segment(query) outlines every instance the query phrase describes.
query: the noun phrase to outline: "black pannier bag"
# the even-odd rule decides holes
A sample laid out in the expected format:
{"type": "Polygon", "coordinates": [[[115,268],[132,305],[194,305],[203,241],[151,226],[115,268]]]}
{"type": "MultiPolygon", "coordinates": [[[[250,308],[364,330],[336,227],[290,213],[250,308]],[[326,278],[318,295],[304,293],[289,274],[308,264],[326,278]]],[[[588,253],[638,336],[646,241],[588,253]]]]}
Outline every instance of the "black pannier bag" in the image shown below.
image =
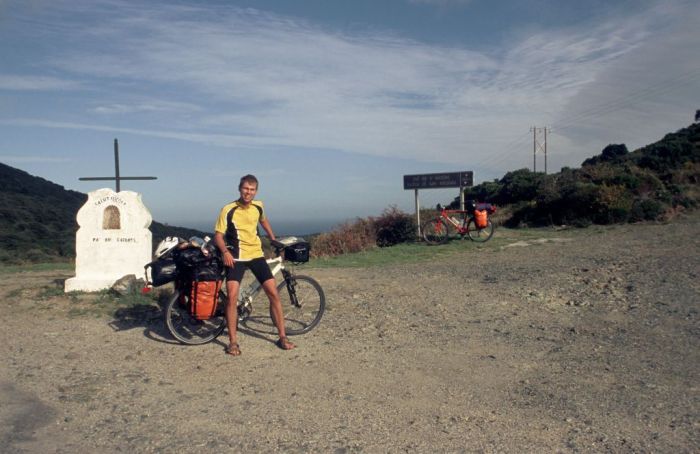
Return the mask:
{"type": "Polygon", "coordinates": [[[146,276],[148,276],[147,268],[151,268],[150,277],[150,281],[155,288],[173,281],[177,278],[178,274],[177,266],[175,260],[170,254],[168,256],[160,258],[146,265],[145,264],[146,272],[146,276]]]}
{"type": "Polygon", "coordinates": [[[305,263],[309,261],[310,245],[307,241],[301,241],[300,242],[294,243],[290,245],[285,246],[284,251],[285,260],[295,263],[305,263]]]}
{"type": "Polygon", "coordinates": [[[192,280],[197,281],[211,281],[222,280],[223,265],[219,260],[214,259],[204,262],[200,262],[192,271],[192,280]]]}
{"type": "Polygon", "coordinates": [[[477,208],[477,203],[475,200],[469,199],[465,201],[465,210],[469,212],[469,213],[473,213],[477,208]]]}
{"type": "MultiPolygon", "coordinates": [[[[213,254],[205,255],[200,248],[186,248],[179,251],[176,256],[176,262],[179,272],[186,276],[190,276],[194,280],[200,269],[202,273],[210,273],[220,272],[222,268],[218,255],[213,254]]],[[[219,277],[213,277],[205,280],[215,280],[219,277]]]]}

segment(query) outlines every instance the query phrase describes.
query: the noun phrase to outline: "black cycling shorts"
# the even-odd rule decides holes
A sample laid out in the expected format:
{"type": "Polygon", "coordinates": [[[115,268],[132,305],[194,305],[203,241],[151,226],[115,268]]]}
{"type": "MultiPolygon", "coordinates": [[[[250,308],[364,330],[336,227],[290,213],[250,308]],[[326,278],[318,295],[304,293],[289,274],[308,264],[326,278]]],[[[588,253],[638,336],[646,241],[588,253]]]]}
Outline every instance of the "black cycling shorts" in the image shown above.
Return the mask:
{"type": "Polygon", "coordinates": [[[233,267],[226,267],[226,279],[230,281],[236,281],[240,283],[242,279],[246,269],[250,269],[253,273],[258,281],[261,284],[270,279],[274,279],[272,273],[264,257],[260,257],[249,261],[236,261],[233,267]]]}

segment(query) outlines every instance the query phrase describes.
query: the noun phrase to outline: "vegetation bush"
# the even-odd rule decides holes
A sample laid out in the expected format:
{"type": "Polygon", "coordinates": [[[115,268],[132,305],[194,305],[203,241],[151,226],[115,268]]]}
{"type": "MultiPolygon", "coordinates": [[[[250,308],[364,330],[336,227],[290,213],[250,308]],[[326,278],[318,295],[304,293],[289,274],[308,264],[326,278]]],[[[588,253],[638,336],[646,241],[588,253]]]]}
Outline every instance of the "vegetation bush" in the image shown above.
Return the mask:
{"type": "Polygon", "coordinates": [[[311,239],[311,252],[314,257],[325,257],[364,251],[377,247],[385,247],[411,241],[415,239],[416,226],[412,216],[400,210],[395,206],[391,206],[383,211],[379,217],[358,218],[354,221],[345,223],[336,227],[329,232],[323,233],[311,239]]]}
{"type": "Polygon", "coordinates": [[[373,222],[369,219],[358,218],[353,222],[347,222],[336,227],[329,232],[322,233],[311,239],[311,252],[314,257],[325,257],[363,251],[376,246],[376,236],[373,222]]]}
{"type": "Polygon", "coordinates": [[[648,220],[656,220],[660,218],[664,212],[664,205],[657,201],[652,199],[641,199],[639,200],[635,200],[631,208],[629,219],[632,222],[636,222],[648,220]]]}
{"type": "Polygon", "coordinates": [[[620,162],[623,157],[628,154],[628,150],[625,144],[610,144],[604,148],[600,155],[590,158],[586,160],[582,163],[582,166],[586,166],[595,165],[604,162],[620,162]]]}
{"type": "Polygon", "coordinates": [[[373,220],[377,245],[381,247],[385,247],[407,242],[414,241],[416,229],[416,224],[413,216],[400,210],[396,206],[392,206],[384,210],[381,216],[373,220]]]}
{"type": "MultiPolygon", "coordinates": [[[[565,224],[581,226],[663,219],[684,209],[700,207],[700,124],[695,124],[669,135],[661,141],[630,153],[624,144],[610,144],[599,155],[585,160],[580,169],[562,168],[559,173],[547,176],[524,169],[508,173],[500,180],[484,183],[465,190],[465,198],[511,206],[512,214],[505,222],[507,226],[565,224]]],[[[458,205],[458,197],[452,205],[458,205]]]]}

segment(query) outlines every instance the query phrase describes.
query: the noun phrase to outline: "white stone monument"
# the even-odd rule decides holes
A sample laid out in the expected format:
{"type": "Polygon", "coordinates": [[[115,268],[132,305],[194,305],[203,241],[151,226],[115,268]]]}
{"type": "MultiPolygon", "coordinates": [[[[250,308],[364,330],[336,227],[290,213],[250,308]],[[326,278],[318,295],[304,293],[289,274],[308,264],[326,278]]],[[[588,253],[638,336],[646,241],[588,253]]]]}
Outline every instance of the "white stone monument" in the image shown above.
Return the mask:
{"type": "Polygon", "coordinates": [[[65,281],[65,291],[97,291],[109,288],[119,279],[132,273],[138,278],[144,276],[144,266],[152,260],[152,235],[149,229],[152,219],[151,214],[142,202],[140,194],[132,191],[115,192],[111,189],[104,188],[89,193],[87,201],[78,212],[77,219],[79,226],[76,236],[76,276],[65,281]]]}

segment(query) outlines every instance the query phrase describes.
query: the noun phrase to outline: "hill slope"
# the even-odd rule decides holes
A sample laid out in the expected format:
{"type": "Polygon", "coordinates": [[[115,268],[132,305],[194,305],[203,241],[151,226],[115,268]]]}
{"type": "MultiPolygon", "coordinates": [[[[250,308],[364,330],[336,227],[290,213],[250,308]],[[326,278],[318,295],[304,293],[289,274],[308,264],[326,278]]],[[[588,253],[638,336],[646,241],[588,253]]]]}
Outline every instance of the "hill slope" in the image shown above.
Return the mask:
{"type": "MultiPolygon", "coordinates": [[[[592,223],[603,224],[663,219],[673,217],[678,211],[697,208],[700,204],[700,122],[667,135],[659,141],[631,152],[622,144],[609,144],[600,154],[584,161],[579,169],[564,168],[558,173],[546,175],[522,169],[507,173],[501,180],[483,183],[465,191],[465,198],[491,202],[501,206],[510,206],[513,214],[506,223],[513,226],[524,224],[536,225],[561,224],[587,225],[592,223]]],[[[451,205],[458,205],[458,198],[451,205]]]]}
{"type": "MultiPolygon", "coordinates": [[[[75,233],[78,228],[76,221],[77,212],[87,199],[87,195],[79,192],[68,190],[61,186],[13,167],[0,163],[0,263],[13,263],[66,260],[75,256],[75,233]]],[[[154,221],[150,226],[155,244],[168,235],[175,235],[187,238],[196,235],[201,236],[205,234],[199,230],[168,226],[154,221]]]]}

